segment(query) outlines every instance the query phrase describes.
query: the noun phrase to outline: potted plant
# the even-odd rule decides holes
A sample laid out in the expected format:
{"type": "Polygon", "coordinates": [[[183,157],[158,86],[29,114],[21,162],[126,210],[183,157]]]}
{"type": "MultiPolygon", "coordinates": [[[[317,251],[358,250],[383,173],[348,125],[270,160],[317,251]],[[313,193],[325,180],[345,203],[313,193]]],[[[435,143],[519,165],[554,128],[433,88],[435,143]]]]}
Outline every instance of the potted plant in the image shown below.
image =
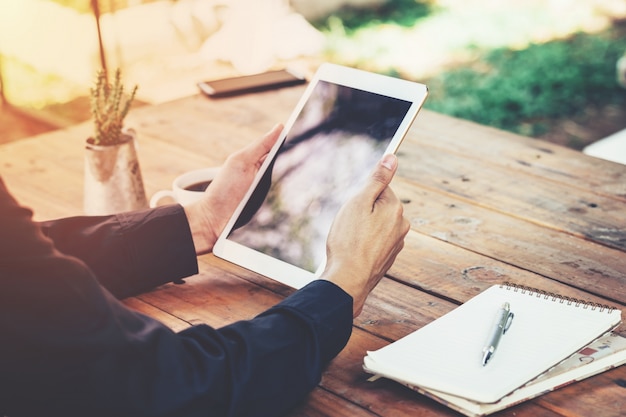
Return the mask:
{"type": "Polygon", "coordinates": [[[138,87],[134,87],[130,94],[126,93],[122,81],[121,71],[117,68],[113,81],[109,82],[107,75],[104,70],[99,71],[94,85],[90,90],[91,113],[94,125],[94,134],[86,140],[85,153],[84,210],[87,215],[105,215],[147,207],[147,202],[136,149],[136,135],[133,129],[124,129],[124,120],[129,111],[138,87]]]}

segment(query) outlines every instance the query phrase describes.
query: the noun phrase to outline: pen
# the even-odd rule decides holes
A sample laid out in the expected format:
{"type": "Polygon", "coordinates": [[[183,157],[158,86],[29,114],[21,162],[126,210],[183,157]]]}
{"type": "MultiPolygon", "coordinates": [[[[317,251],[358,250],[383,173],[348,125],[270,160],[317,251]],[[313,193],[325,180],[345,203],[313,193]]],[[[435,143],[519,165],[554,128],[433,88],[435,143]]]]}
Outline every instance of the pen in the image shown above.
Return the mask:
{"type": "Polygon", "coordinates": [[[506,301],[498,311],[496,321],[487,344],[484,348],[482,362],[484,367],[494,355],[500,341],[502,335],[504,335],[511,325],[514,315],[510,310],[510,304],[506,301]]]}

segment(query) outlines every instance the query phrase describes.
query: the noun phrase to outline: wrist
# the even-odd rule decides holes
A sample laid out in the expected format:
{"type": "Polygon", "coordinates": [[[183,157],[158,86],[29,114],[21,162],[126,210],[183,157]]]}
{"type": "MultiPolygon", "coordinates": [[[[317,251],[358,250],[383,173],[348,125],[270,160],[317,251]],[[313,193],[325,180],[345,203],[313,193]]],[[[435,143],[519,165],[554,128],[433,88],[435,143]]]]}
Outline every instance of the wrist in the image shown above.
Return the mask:
{"type": "Polygon", "coordinates": [[[217,236],[213,236],[210,225],[199,203],[195,203],[184,207],[184,209],[190,228],[195,249],[197,255],[205,254],[211,252],[217,238],[217,236]]]}
{"type": "Polygon", "coordinates": [[[326,280],[332,283],[344,291],[352,299],[353,307],[353,317],[356,317],[361,311],[363,303],[363,287],[357,278],[355,280],[355,273],[341,268],[327,268],[320,277],[320,279],[326,280]]]}

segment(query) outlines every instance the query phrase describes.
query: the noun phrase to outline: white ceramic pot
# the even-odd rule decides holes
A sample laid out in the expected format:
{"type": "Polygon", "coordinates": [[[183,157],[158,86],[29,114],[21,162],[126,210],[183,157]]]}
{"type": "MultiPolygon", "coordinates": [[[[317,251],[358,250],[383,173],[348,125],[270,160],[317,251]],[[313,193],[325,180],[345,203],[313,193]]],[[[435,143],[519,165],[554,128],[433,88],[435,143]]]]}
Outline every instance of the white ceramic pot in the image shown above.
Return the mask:
{"type": "Polygon", "coordinates": [[[136,133],[130,129],[124,132],[125,141],[121,144],[104,146],[92,144],[93,139],[88,139],[85,148],[84,189],[84,212],[88,215],[106,215],[135,210],[148,207],[138,158],[136,150],[136,133]]]}

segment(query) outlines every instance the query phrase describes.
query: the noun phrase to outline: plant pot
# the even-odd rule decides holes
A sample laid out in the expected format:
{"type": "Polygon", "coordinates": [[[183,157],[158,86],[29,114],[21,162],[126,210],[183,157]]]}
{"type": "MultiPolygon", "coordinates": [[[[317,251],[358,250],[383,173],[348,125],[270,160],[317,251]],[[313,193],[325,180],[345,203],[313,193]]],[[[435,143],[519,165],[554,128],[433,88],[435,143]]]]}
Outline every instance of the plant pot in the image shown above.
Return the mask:
{"type": "Polygon", "coordinates": [[[136,133],[129,129],[123,133],[123,142],[119,144],[103,146],[93,144],[93,138],[87,139],[85,149],[84,190],[84,212],[88,215],[106,215],[135,210],[148,207],[139,163],[136,150],[136,133]]]}

